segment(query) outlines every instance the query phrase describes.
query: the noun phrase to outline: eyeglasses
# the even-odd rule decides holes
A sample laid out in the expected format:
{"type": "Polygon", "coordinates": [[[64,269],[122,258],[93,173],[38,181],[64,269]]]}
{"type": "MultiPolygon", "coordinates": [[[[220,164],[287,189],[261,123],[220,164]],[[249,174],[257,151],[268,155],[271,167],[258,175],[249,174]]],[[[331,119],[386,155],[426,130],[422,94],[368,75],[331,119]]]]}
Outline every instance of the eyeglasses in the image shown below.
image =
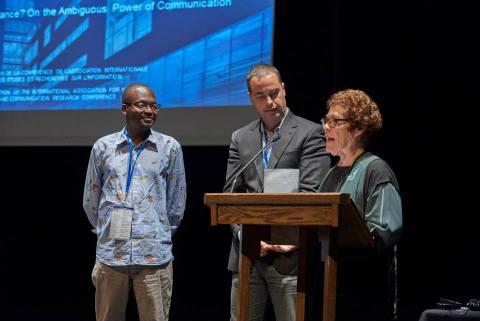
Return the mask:
{"type": "Polygon", "coordinates": [[[160,104],[154,103],[150,103],[143,101],[139,101],[131,103],[126,103],[124,104],[133,105],[137,108],[142,110],[146,110],[148,106],[154,112],[159,110],[161,106],[160,104]]]}
{"type": "Polygon", "coordinates": [[[334,128],[341,124],[338,123],[341,122],[346,122],[351,121],[351,119],[341,118],[327,117],[325,117],[321,119],[321,122],[322,126],[328,125],[330,128],[334,128]]]}

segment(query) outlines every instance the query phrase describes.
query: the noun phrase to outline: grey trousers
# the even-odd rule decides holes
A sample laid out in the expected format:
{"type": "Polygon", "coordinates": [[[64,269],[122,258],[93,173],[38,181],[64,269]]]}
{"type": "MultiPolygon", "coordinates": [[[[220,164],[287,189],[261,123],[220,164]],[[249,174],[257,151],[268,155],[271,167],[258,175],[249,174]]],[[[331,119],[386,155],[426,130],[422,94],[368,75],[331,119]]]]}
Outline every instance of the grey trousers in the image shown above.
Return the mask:
{"type": "MultiPolygon", "coordinates": [[[[270,296],[274,310],[276,321],[295,321],[296,315],[296,299],[297,275],[286,275],[278,273],[273,266],[257,260],[254,263],[250,277],[249,294],[250,292],[249,316],[248,321],[262,321],[268,296],[270,296]]],[[[237,321],[237,313],[239,278],[237,273],[233,273],[232,277],[231,298],[231,314],[230,321],[237,321]]]]}
{"type": "Polygon", "coordinates": [[[172,261],[162,266],[138,266],[112,267],[96,261],[92,273],[92,282],[96,289],[95,301],[96,321],[124,321],[125,317],[128,300],[128,296],[131,286],[133,288],[139,315],[140,321],[168,321],[173,282],[172,265],[172,261]]]}

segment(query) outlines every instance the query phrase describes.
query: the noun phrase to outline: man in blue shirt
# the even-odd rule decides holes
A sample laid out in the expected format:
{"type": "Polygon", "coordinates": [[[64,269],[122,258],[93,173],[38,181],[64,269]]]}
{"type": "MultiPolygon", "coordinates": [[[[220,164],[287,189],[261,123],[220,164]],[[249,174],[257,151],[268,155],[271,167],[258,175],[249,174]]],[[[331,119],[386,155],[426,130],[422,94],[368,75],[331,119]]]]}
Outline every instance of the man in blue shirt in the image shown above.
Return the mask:
{"type": "Polygon", "coordinates": [[[83,205],[88,218],[97,236],[96,261],[92,273],[92,280],[96,290],[96,321],[124,321],[130,287],[132,286],[141,320],[163,321],[168,319],[172,288],[172,238],[183,217],[186,199],[185,172],[181,147],[176,140],[151,129],[155,122],[160,105],[156,104],[156,98],[152,90],[144,84],[132,84],[125,88],[122,98],[122,111],[126,119],[126,126],[119,132],[101,138],[93,145],[87,171],[83,201],[83,205]]]}

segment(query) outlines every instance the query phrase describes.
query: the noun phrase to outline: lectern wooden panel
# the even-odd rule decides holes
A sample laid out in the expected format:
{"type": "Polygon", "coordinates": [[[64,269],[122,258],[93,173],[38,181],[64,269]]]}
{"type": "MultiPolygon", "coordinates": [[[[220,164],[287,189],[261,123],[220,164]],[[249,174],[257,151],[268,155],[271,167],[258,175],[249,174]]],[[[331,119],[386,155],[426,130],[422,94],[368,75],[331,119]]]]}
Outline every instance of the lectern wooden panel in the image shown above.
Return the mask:
{"type": "Polygon", "coordinates": [[[351,202],[349,194],[331,193],[293,193],[281,194],[259,193],[206,193],[203,202],[211,208],[211,224],[243,224],[241,251],[240,259],[238,321],[248,321],[249,278],[252,260],[259,256],[259,243],[265,233],[264,227],[272,225],[287,225],[300,227],[299,240],[299,259],[297,293],[297,304],[296,321],[304,321],[305,313],[305,277],[307,269],[306,261],[307,241],[307,228],[315,227],[318,231],[319,238],[322,242],[322,256],[324,256],[324,286],[323,321],[335,321],[336,293],[336,275],[337,271],[336,250],[338,246],[353,246],[370,247],[374,244],[366,226],[351,202]]]}

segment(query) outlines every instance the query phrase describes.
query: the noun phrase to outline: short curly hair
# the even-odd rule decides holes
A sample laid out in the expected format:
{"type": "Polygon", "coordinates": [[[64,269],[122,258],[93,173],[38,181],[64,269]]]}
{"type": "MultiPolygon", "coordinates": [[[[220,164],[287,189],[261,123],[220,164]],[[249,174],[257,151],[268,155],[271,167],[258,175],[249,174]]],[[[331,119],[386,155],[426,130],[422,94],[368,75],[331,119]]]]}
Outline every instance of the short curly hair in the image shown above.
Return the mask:
{"type": "Polygon", "coordinates": [[[371,138],[380,131],[383,123],[382,117],[379,108],[373,99],[361,90],[348,89],[346,90],[340,91],[334,94],[328,99],[326,109],[329,110],[334,106],[338,106],[344,110],[344,118],[349,119],[350,120],[351,130],[359,129],[364,131],[360,139],[363,146],[367,145],[371,138]]]}

